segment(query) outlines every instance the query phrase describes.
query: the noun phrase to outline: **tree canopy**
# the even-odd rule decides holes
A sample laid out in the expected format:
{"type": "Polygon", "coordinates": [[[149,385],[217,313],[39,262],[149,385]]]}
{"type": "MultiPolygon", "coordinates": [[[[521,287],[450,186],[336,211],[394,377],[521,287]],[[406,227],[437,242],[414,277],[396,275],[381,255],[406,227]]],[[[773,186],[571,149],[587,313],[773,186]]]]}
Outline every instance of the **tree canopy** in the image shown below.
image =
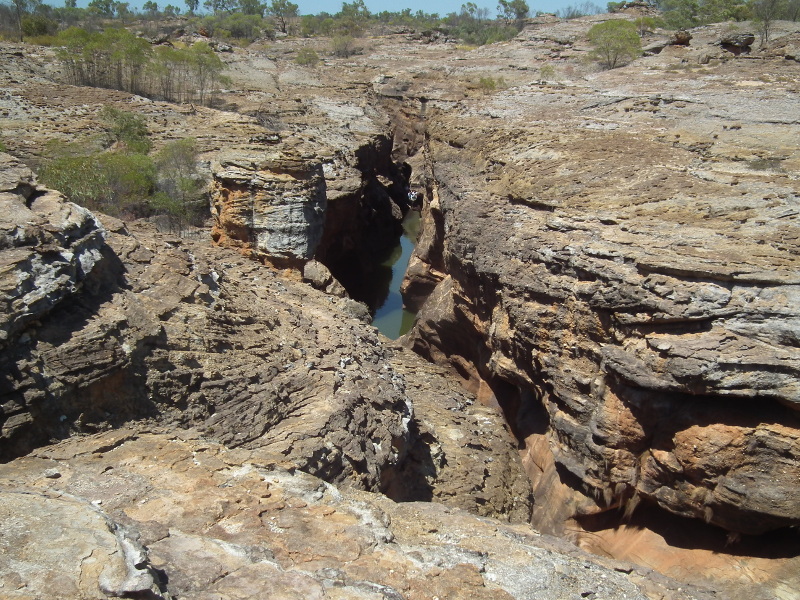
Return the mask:
{"type": "Polygon", "coordinates": [[[635,23],[622,19],[615,19],[593,25],[588,34],[588,38],[594,49],[593,54],[605,67],[612,69],[628,63],[641,55],[641,42],[635,23]]]}

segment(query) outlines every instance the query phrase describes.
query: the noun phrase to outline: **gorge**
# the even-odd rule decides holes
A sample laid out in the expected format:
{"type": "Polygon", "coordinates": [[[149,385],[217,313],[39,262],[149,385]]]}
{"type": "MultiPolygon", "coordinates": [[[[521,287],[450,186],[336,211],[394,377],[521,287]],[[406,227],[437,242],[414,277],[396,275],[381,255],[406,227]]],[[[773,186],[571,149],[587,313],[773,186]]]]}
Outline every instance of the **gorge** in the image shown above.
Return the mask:
{"type": "Polygon", "coordinates": [[[218,109],[183,106],[61,84],[47,49],[2,43],[3,154],[0,181],[3,206],[2,471],[4,572],[1,589],[12,598],[35,597],[64,579],[64,597],[367,598],[795,598],[800,585],[800,419],[800,201],[797,99],[800,89],[800,29],[784,22],[766,47],[735,56],[719,44],[725,25],[694,29],[690,45],[673,45],[667,33],[652,34],[652,51],[624,68],[601,72],[586,61],[588,27],[619,13],[573,20],[531,19],[515,40],[469,50],[402,32],[370,38],[364,53],[313,68],[297,66],[292,57],[316,39],[285,38],[266,49],[238,49],[224,57],[232,78],[218,109]],[[184,134],[196,137],[211,180],[211,238],[189,239],[158,232],[154,224],[91,214],[37,183],[30,169],[50,138],[90,139],[108,102],[143,114],[156,144],[184,134]],[[410,188],[424,191],[419,234],[401,290],[406,306],[419,313],[411,331],[393,343],[370,326],[369,310],[346,292],[398,238],[410,188]],[[266,101],[272,109],[269,128],[252,116],[266,101]],[[57,554],[57,539],[74,540],[74,551],[57,554]]]}

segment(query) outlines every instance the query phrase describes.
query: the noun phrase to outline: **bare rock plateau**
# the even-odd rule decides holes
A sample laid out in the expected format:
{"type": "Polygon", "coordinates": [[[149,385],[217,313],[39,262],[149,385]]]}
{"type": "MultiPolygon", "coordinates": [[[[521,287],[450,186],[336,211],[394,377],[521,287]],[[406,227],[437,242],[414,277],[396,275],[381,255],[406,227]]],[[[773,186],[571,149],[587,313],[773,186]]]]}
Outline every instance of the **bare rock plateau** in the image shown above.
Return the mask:
{"type": "Polygon", "coordinates": [[[589,59],[588,28],[607,19],[631,19],[654,10],[636,2],[620,13],[564,20],[548,15],[529,20],[516,39],[473,49],[439,36],[406,30],[359,39],[359,53],[345,59],[326,55],[329,39],[288,37],[221,52],[231,81],[212,108],[171,104],[124,93],[65,85],[52,48],[0,42],[0,111],[4,152],[0,158],[0,598],[327,599],[599,599],[797,600],[800,596],[800,67],[797,23],[775,22],[771,41],[759,47],[746,23],[734,34],[728,24],[644,35],[644,55],[623,68],[603,71],[589,59]],[[194,137],[209,186],[208,227],[169,233],[154,220],[125,221],[87,210],[40,184],[34,174],[51,142],[92,143],[107,104],[144,116],[155,150],[174,139],[194,137]],[[418,312],[413,329],[396,342],[381,335],[354,291],[395,243],[416,197],[422,227],[402,287],[405,305],[418,312]],[[300,66],[293,59],[308,47],[325,57],[317,67],[300,66]]]}

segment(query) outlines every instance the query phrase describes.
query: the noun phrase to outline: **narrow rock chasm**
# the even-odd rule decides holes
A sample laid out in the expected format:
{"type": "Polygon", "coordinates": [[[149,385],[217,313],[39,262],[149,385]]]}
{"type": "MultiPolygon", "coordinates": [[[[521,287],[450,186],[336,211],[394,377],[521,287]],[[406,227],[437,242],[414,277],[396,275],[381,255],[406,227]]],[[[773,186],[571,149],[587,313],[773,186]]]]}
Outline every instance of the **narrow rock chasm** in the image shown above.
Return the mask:
{"type": "MultiPolygon", "coordinates": [[[[333,239],[319,251],[321,261],[330,269],[331,273],[343,286],[351,298],[366,305],[374,320],[373,324],[387,337],[395,339],[410,329],[415,314],[405,309],[399,290],[419,231],[419,214],[416,204],[417,193],[410,190],[411,167],[406,163],[390,163],[390,182],[373,180],[368,173],[361,173],[366,182],[361,197],[352,206],[349,217],[360,224],[349,237],[333,239]]],[[[326,228],[341,230],[341,216],[334,206],[326,220],[326,228]]]]}

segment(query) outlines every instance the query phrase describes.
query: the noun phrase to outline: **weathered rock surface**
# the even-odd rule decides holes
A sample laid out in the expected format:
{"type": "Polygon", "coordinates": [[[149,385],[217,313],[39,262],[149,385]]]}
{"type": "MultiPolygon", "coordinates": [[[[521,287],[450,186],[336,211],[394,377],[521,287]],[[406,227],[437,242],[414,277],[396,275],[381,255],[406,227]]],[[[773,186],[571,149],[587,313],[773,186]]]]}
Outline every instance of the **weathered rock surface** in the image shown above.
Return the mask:
{"type": "Polygon", "coordinates": [[[592,557],[559,540],[534,534],[527,527],[506,525],[434,503],[395,504],[381,495],[338,489],[283,462],[281,458],[207,442],[190,431],[168,435],[122,430],[66,441],[0,467],[2,517],[0,587],[5,598],[102,598],[128,595],[154,581],[161,587],[148,597],[210,599],[270,598],[407,599],[559,599],[577,597],[656,599],[713,598],[711,594],[693,590],[641,568],[592,557]],[[137,548],[133,567],[122,560],[132,554],[123,544],[137,548]],[[19,505],[20,489],[26,490],[27,504],[19,505]],[[71,543],[65,545],[55,534],[63,531],[71,543]],[[128,536],[109,534],[109,527],[128,536]]]}
{"type": "Polygon", "coordinates": [[[20,331],[33,321],[48,313],[64,298],[79,289],[101,257],[101,249],[104,244],[102,228],[90,212],[74,204],[64,202],[56,192],[35,188],[31,171],[7,154],[0,154],[0,250],[3,254],[3,268],[0,273],[3,305],[0,315],[0,350],[15,342],[20,331]]]}
{"type": "Polygon", "coordinates": [[[755,35],[748,32],[742,32],[740,33],[733,33],[725,35],[719,42],[721,47],[737,55],[743,53],[749,53],[751,50],[751,46],[755,41],[755,35]]]}
{"type": "MultiPolygon", "coordinates": [[[[78,288],[70,278],[58,279],[53,285],[61,302],[37,313],[37,322],[21,328],[18,342],[1,355],[3,426],[0,447],[4,459],[25,453],[49,440],[144,419],[175,427],[199,426],[208,436],[229,446],[256,449],[294,461],[299,468],[338,484],[388,492],[408,500],[435,498],[485,514],[526,522],[531,514],[530,488],[499,414],[475,405],[454,381],[448,382],[440,370],[399,349],[387,349],[375,330],[364,322],[364,306],[345,298],[332,298],[229,250],[209,248],[209,243],[161,236],[148,225],[125,227],[121,222],[105,217],[107,243],[96,250],[104,256],[92,272],[92,284],[78,288]]],[[[47,219],[75,209],[54,192],[46,192],[42,213],[23,212],[32,240],[55,228],[47,219]]],[[[40,193],[29,172],[12,160],[7,175],[17,173],[35,195],[40,193]]],[[[50,252],[67,252],[50,242],[50,252]]],[[[3,250],[1,257],[16,253],[14,248],[3,250]]]]}
{"type": "Polygon", "coordinates": [[[236,156],[230,159],[223,159],[213,168],[214,176],[212,187],[212,215],[214,219],[213,239],[220,244],[242,248],[255,258],[262,257],[285,262],[298,262],[310,259],[314,255],[323,233],[325,211],[327,202],[324,176],[321,163],[312,157],[278,157],[262,161],[236,156]]]}
{"type": "MultiPolygon", "coordinates": [[[[531,83],[441,111],[427,103],[428,206],[411,276],[421,275],[417,290],[439,279],[408,342],[418,352],[454,366],[488,402],[500,401],[516,434],[526,442],[525,461],[534,482],[534,525],[563,533],[565,521],[588,524],[596,515],[617,509],[620,518],[641,503],[709,522],[732,532],[755,535],[783,528],[800,548],[794,528],[800,523],[797,483],[800,478],[800,355],[798,182],[793,173],[800,160],[796,120],[789,105],[800,79],[796,64],[782,59],[753,62],[719,62],[706,73],[668,75],[656,70],[691,50],[669,47],[639,64],[559,86],[531,83]],[[758,78],[771,82],[729,101],[723,91],[733,85],[746,90],[758,78]]],[[[795,559],[776,561],[764,597],[785,597],[784,589],[796,588],[795,559]]],[[[538,30],[527,37],[573,40],[574,22],[551,34],[538,30]]]]}
{"type": "Polygon", "coordinates": [[[146,553],[137,540],[131,538],[125,528],[112,520],[100,509],[88,500],[58,491],[36,490],[34,485],[15,490],[5,489],[1,490],[0,517],[4,532],[0,536],[0,589],[4,598],[81,598],[135,597],[162,598],[157,582],[158,576],[146,559],[146,553]]]}

